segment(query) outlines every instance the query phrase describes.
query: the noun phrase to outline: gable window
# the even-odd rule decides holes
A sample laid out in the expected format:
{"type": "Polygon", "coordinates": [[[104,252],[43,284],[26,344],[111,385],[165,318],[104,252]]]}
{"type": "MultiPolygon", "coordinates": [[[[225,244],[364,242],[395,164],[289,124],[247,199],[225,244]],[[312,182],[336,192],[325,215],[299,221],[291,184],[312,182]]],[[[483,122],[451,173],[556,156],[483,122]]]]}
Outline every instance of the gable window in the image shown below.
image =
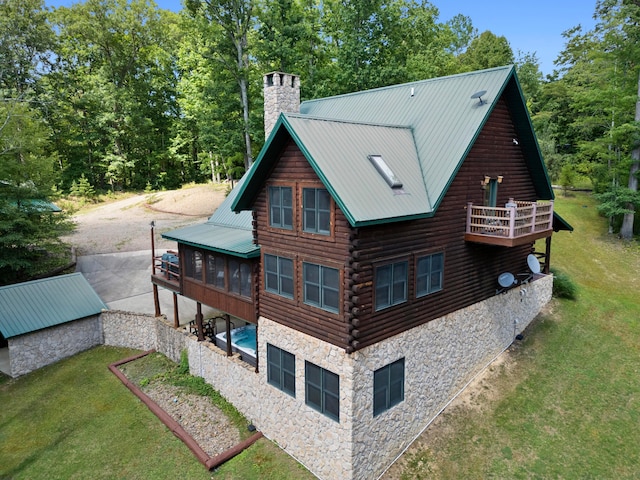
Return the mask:
{"type": "Polygon", "coordinates": [[[336,269],[319,265],[303,262],[304,303],[311,305],[333,312],[339,312],[339,271],[336,269]]]}
{"type": "Polygon", "coordinates": [[[207,254],[206,259],[207,259],[206,268],[206,283],[221,289],[225,289],[225,258],[219,255],[207,254]]]}
{"type": "Polygon", "coordinates": [[[334,420],[339,421],[339,376],[329,371],[310,362],[305,361],[305,403],[315,409],[334,420]]]}
{"type": "Polygon", "coordinates": [[[289,258],[276,256],[277,255],[264,254],[265,280],[265,290],[289,298],[293,298],[294,294],[293,267],[293,260],[289,258]]]}
{"type": "Polygon", "coordinates": [[[295,356],[288,352],[272,345],[267,343],[267,377],[268,383],[288,394],[295,397],[295,356]]]}
{"type": "Polygon", "coordinates": [[[330,235],[330,227],[331,207],[330,195],[326,189],[310,188],[303,188],[303,231],[311,233],[316,233],[326,235],[330,235]]]}
{"type": "Polygon", "coordinates": [[[442,290],[443,286],[443,275],[444,257],[443,253],[437,253],[435,254],[419,257],[416,264],[416,296],[419,297],[442,290]]]}
{"type": "Polygon", "coordinates": [[[375,307],[376,311],[395,305],[402,303],[407,301],[408,265],[408,261],[402,261],[377,267],[375,275],[376,286],[375,287],[375,307]]]}
{"type": "Polygon", "coordinates": [[[269,186],[269,222],[270,226],[280,228],[291,230],[293,229],[293,214],[292,187],[269,186]]]}
{"type": "Polygon", "coordinates": [[[375,371],[374,376],[373,407],[373,415],[376,416],[404,400],[404,370],[405,372],[404,357],[375,371]]]}
{"type": "Polygon", "coordinates": [[[251,268],[249,264],[233,259],[229,259],[229,291],[245,297],[251,297],[251,268]]]}

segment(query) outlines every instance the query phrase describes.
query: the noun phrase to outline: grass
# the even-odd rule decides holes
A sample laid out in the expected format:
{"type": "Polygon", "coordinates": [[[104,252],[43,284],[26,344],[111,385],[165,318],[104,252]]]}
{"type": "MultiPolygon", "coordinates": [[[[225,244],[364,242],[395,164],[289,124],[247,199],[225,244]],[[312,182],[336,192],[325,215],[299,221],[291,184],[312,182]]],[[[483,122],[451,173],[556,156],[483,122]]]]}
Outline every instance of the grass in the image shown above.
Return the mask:
{"type": "MultiPolygon", "coordinates": [[[[263,439],[213,473],[200,464],[189,449],[179,440],[107,369],[107,365],[133,354],[134,350],[112,347],[98,347],[14,380],[6,381],[6,376],[0,383],[0,478],[23,479],[174,479],[178,478],[199,479],[313,479],[305,469],[268,440],[263,439]]],[[[128,365],[127,373],[133,381],[142,382],[151,378],[158,378],[208,396],[218,395],[201,380],[188,376],[164,357],[155,355],[147,361],[137,361],[128,365]]],[[[225,410],[242,430],[246,431],[246,420],[227,403],[225,410]]]]}
{"type": "Polygon", "coordinates": [[[540,478],[623,479],[640,478],[637,457],[640,440],[640,249],[637,243],[624,243],[607,234],[606,221],[599,217],[591,196],[576,194],[556,201],[556,209],[576,230],[571,234],[564,232],[554,235],[551,263],[567,275],[576,285],[576,301],[557,299],[552,302],[552,309],[529,328],[524,341],[510,352],[512,368],[498,371],[491,379],[491,387],[502,393],[495,400],[487,401],[482,411],[459,409],[445,413],[438,427],[443,433],[432,437],[428,445],[413,449],[401,477],[405,479],[427,478],[540,478]]]}

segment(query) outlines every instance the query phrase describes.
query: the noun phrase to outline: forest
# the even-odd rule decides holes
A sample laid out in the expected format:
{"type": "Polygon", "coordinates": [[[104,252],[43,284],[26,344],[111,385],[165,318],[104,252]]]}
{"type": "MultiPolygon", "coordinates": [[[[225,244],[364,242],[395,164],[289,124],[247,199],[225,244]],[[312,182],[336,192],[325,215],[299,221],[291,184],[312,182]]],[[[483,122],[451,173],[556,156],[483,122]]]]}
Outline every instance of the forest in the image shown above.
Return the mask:
{"type": "Polygon", "coordinates": [[[460,15],[441,23],[437,7],[425,0],[185,0],[180,13],[160,9],[152,0],[82,0],[69,7],[49,8],[40,0],[3,0],[0,4],[0,244],[0,284],[29,277],[31,263],[57,250],[57,237],[70,227],[65,215],[52,215],[32,199],[55,199],[61,195],[93,196],[96,192],[173,189],[187,183],[240,177],[258,154],[264,141],[262,118],[262,75],[271,71],[300,74],[303,100],[510,64],[515,65],[552,182],[565,188],[578,187],[593,189],[612,231],[629,240],[640,227],[634,213],[640,203],[637,184],[640,161],[640,64],[640,0],[597,0],[594,13],[595,27],[587,32],[578,25],[564,33],[565,47],[556,60],[554,73],[543,78],[535,52],[513,52],[506,37],[476,30],[470,17],[460,15]]]}

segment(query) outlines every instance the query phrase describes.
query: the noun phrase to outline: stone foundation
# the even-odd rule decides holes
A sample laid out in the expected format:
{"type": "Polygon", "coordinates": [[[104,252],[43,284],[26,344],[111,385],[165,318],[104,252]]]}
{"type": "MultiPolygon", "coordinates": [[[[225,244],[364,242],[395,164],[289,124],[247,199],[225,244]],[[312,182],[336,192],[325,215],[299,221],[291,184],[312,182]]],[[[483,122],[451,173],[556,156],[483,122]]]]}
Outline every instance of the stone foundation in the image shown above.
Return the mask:
{"type": "Polygon", "coordinates": [[[16,337],[10,338],[8,342],[11,376],[16,377],[23,375],[98,345],[102,343],[100,320],[99,316],[93,316],[84,319],[57,325],[52,327],[16,337]]]}

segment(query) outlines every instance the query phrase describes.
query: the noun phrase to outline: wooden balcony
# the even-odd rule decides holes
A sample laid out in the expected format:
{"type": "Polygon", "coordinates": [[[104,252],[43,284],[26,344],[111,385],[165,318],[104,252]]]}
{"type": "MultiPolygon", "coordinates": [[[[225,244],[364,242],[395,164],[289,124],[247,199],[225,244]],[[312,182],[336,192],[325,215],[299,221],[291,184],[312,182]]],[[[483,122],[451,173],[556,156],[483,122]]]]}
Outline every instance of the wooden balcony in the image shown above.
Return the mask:
{"type": "Polygon", "coordinates": [[[467,206],[467,220],[465,236],[466,241],[485,244],[512,247],[529,243],[541,238],[548,237],[552,234],[553,216],[553,201],[517,202],[511,199],[504,207],[491,207],[474,205],[470,202],[467,206]]]}
{"type": "Polygon", "coordinates": [[[152,283],[175,292],[181,293],[180,288],[180,267],[176,251],[169,251],[162,255],[154,256],[154,261],[152,277],[152,283]]]}

